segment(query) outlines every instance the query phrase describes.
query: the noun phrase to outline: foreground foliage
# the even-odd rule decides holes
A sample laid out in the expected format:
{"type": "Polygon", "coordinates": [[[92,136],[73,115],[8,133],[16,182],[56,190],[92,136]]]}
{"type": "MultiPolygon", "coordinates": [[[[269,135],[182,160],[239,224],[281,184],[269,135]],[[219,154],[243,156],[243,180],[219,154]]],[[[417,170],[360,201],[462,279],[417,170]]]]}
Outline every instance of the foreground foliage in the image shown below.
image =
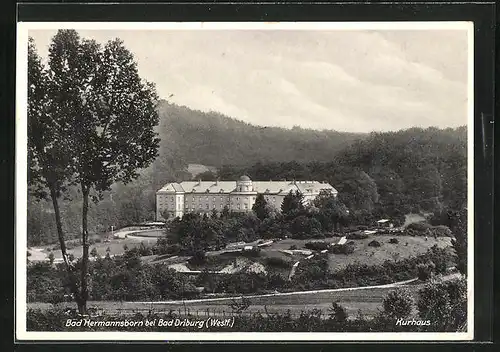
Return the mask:
{"type": "MultiPolygon", "coordinates": [[[[415,300],[406,290],[400,289],[390,292],[384,300],[379,315],[371,319],[366,319],[360,311],[355,317],[349,317],[344,308],[336,301],[326,312],[318,309],[303,311],[297,316],[288,311],[283,313],[258,312],[243,314],[251,305],[251,299],[244,299],[230,303],[233,313],[227,316],[214,318],[234,320],[234,326],[191,327],[181,326],[140,326],[115,328],[111,327],[65,327],[67,319],[81,320],[76,313],[55,307],[47,311],[29,309],[27,313],[27,330],[32,331],[199,331],[211,331],[215,332],[228,331],[246,331],[263,332],[267,331],[284,332],[322,332],[387,332],[396,331],[400,332],[437,331],[465,331],[467,315],[466,283],[464,279],[446,282],[430,283],[418,293],[418,313],[413,310],[415,300]],[[428,325],[397,324],[398,318],[407,321],[430,321],[428,325]]],[[[208,318],[188,314],[182,315],[172,311],[168,313],[160,313],[150,310],[148,314],[138,313],[131,315],[113,315],[101,314],[88,318],[95,322],[131,321],[135,322],[172,319],[180,321],[187,319],[194,321],[206,320],[208,318]]]]}

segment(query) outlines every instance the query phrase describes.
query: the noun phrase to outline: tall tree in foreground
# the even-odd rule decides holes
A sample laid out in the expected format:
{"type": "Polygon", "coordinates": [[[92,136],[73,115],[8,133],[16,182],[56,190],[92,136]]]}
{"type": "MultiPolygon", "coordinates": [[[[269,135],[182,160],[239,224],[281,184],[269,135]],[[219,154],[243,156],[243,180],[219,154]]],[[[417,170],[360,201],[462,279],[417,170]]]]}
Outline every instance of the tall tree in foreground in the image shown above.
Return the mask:
{"type": "MultiPolygon", "coordinates": [[[[65,131],[64,150],[68,159],[68,172],[73,183],[79,186],[82,197],[82,239],[83,253],[80,265],[79,293],[75,298],[80,314],[86,314],[86,304],[88,297],[88,263],[89,259],[88,222],[89,199],[97,203],[102,197],[103,192],[110,189],[111,185],[116,182],[127,183],[138,177],[137,170],[146,167],[156,158],[159,142],[153,128],[159,123],[156,108],[158,99],[154,86],[150,83],[141,80],[133,56],[124,46],[122,41],[118,39],[108,42],[103,48],[94,41],[81,39],[75,30],[60,30],[53,38],[49,50],[48,73],[48,101],[53,108],[51,112],[51,120],[67,122],[62,128],[57,124],[53,128],[65,131]]],[[[40,131],[30,131],[36,134],[40,131]]]]}
{"type": "Polygon", "coordinates": [[[57,234],[63,259],[67,270],[71,291],[77,301],[79,297],[77,281],[75,275],[76,271],[68,255],[65,243],[65,235],[63,229],[59,203],[59,199],[71,181],[74,170],[70,153],[67,153],[71,150],[69,133],[73,117],[61,113],[56,117],[54,113],[56,108],[62,109],[50,95],[50,73],[44,68],[41,58],[38,56],[33,38],[29,38],[28,49],[28,154],[28,180],[30,193],[38,199],[45,199],[50,197],[54,210],[57,234]]]}

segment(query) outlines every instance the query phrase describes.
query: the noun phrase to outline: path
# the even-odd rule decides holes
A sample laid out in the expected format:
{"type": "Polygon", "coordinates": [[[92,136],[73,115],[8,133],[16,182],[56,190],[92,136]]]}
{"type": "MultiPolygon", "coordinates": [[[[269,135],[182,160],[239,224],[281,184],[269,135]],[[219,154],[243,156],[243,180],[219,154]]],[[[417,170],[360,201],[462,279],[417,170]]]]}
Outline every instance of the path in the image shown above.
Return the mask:
{"type": "MultiPolygon", "coordinates": [[[[330,293],[352,291],[366,290],[384,288],[395,288],[409,284],[418,280],[417,278],[401,281],[389,284],[369,286],[354,287],[333,289],[328,289],[304,291],[298,291],[266,294],[225,297],[201,299],[168,301],[158,301],[154,302],[150,301],[128,302],[127,303],[156,304],[181,304],[200,303],[204,303],[228,300],[229,301],[236,299],[241,299],[242,297],[249,298],[269,297],[284,296],[302,295],[324,293],[330,293]]],[[[441,281],[448,281],[460,277],[460,273],[455,273],[453,274],[447,275],[440,278],[441,281]]]]}
{"type": "Polygon", "coordinates": [[[202,299],[188,300],[166,301],[158,301],[154,302],[148,301],[144,301],[126,302],[129,303],[154,304],[178,304],[201,303],[205,303],[219,301],[239,299],[243,297],[248,298],[270,297],[279,296],[303,295],[307,294],[328,293],[362,290],[381,288],[391,288],[401,286],[419,280],[415,278],[416,279],[407,280],[394,283],[390,284],[370,286],[355,287],[334,289],[311,290],[309,291],[298,291],[278,293],[265,294],[257,295],[251,295],[226,297],[214,298],[202,299]]]}

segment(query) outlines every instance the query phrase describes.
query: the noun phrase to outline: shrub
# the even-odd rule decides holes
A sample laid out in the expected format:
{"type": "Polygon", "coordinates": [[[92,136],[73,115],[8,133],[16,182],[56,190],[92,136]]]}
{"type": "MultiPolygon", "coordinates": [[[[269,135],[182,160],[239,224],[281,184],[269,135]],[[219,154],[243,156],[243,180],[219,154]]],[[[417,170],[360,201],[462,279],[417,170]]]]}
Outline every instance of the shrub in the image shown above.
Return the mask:
{"type": "Polygon", "coordinates": [[[347,235],[346,238],[349,239],[356,240],[365,239],[369,237],[369,235],[363,232],[355,232],[347,235]]]}
{"type": "Polygon", "coordinates": [[[353,253],[355,249],[355,245],[354,242],[351,241],[347,243],[342,245],[337,244],[333,246],[330,248],[330,252],[334,254],[344,254],[346,255],[351,254],[353,253]]]}
{"type": "Polygon", "coordinates": [[[417,267],[417,275],[418,279],[422,281],[426,281],[429,280],[432,274],[432,266],[428,264],[418,264],[417,267]]]}
{"type": "Polygon", "coordinates": [[[266,257],[265,263],[270,266],[284,268],[289,268],[291,267],[291,263],[288,261],[282,258],[278,257],[268,257],[267,259],[266,257]]]}
{"type": "Polygon", "coordinates": [[[380,247],[381,245],[381,243],[376,240],[371,241],[368,245],[368,246],[375,247],[380,247]]]}
{"type": "Polygon", "coordinates": [[[425,233],[432,227],[428,222],[424,221],[419,221],[421,222],[417,222],[409,224],[406,228],[410,230],[413,230],[419,233],[425,233]]]}
{"type": "Polygon", "coordinates": [[[312,242],[308,242],[305,244],[305,248],[318,251],[328,249],[329,245],[329,243],[322,241],[314,241],[312,242]]]}
{"type": "Polygon", "coordinates": [[[206,253],[202,251],[196,251],[193,255],[188,261],[190,264],[195,265],[201,265],[206,263],[206,253]]]}
{"type": "Polygon", "coordinates": [[[252,249],[248,250],[244,250],[242,251],[242,255],[246,257],[256,257],[260,256],[260,251],[261,251],[259,247],[252,247],[252,249]]]}
{"type": "Polygon", "coordinates": [[[441,225],[437,225],[439,226],[435,226],[430,229],[431,234],[436,237],[452,237],[452,233],[448,226],[441,225]]]}
{"type": "Polygon", "coordinates": [[[395,238],[391,238],[389,241],[389,243],[394,244],[398,244],[399,242],[399,240],[395,238]]]}
{"type": "Polygon", "coordinates": [[[299,248],[294,244],[290,246],[289,249],[292,250],[296,250],[299,248]]]}

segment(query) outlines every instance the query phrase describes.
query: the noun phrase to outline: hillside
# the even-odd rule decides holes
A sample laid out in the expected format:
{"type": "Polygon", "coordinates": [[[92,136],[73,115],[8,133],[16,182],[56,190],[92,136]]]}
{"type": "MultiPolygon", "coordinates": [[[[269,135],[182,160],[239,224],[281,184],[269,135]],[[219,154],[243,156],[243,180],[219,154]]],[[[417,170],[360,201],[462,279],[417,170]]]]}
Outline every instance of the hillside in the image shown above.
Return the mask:
{"type": "Polygon", "coordinates": [[[304,129],[296,127],[292,129],[254,126],[214,112],[203,112],[190,109],[186,107],[162,102],[159,109],[161,123],[158,129],[162,143],[160,149],[162,157],[170,156],[173,150],[176,157],[186,163],[204,164],[219,167],[226,164],[241,165],[252,164],[256,162],[293,161],[303,162],[312,160],[325,161],[331,160],[333,154],[354,141],[366,135],[333,131],[320,131],[304,129]]]}

